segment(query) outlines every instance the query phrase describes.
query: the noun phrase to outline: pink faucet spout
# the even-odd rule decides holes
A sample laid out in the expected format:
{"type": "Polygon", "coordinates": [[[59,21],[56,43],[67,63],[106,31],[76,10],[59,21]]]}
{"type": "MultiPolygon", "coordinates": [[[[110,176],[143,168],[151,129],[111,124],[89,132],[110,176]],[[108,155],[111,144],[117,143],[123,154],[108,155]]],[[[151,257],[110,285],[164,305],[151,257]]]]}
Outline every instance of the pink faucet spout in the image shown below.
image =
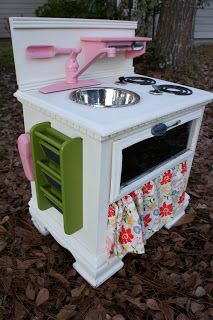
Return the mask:
{"type": "Polygon", "coordinates": [[[79,69],[79,65],[76,58],[77,58],[77,56],[81,51],[81,49],[75,49],[70,55],[68,60],[66,64],[66,81],[67,83],[71,83],[73,84],[78,82],[78,77],[85,71],[89,68],[98,57],[107,55],[110,59],[111,58],[116,56],[116,49],[112,47],[108,48],[105,48],[101,49],[96,53],[94,55],[90,60],[79,69]]]}

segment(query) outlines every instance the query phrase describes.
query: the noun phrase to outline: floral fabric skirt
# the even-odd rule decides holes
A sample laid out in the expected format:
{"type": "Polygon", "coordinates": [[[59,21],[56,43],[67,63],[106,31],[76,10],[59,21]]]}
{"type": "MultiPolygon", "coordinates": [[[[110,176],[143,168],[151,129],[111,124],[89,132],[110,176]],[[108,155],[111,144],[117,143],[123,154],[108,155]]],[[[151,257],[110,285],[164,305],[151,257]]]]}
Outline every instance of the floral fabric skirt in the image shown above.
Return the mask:
{"type": "Polygon", "coordinates": [[[185,197],[187,165],[186,160],[173,168],[165,172],[151,181],[117,201],[109,205],[108,216],[107,250],[109,254],[118,255],[122,255],[128,252],[138,253],[139,254],[144,253],[144,245],[146,241],[150,236],[163,227],[166,223],[170,221],[183,206],[185,197]]]}

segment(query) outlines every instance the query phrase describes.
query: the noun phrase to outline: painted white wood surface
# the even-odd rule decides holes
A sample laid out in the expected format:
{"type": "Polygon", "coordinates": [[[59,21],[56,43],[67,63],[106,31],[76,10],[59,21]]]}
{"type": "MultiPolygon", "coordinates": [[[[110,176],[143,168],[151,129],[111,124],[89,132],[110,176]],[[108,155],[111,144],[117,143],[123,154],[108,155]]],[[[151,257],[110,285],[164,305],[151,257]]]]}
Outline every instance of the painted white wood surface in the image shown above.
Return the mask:
{"type": "MultiPolygon", "coordinates": [[[[107,220],[108,207],[110,203],[110,195],[112,171],[112,158],[113,142],[124,139],[130,135],[129,141],[137,136],[143,139],[146,131],[150,134],[150,127],[154,124],[162,121],[168,124],[172,121],[181,118],[184,123],[190,116],[199,117],[193,128],[193,134],[190,135],[189,144],[195,148],[202,116],[203,106],[213,99],[213,94],[193,88],[193,95],[183,97],[166,94],[159,96],[153,96],[149,94],[150,86],[140,86],[128,84],[125,88],[137,92],[141,97],[141,102],[137,105],[130,107],[114,109],[95,109],[79,105],[69,100],[69,91],[45,95],[40,93],[36,90],[24,91],[19,90],[15,95],[23,104],[25,131],[29,131],[34,124],[45,121],[50,121],[52,127],[71,137],[81,137],[83,141],[83,228],[72,235],[65,235],[63,228],[63,217],[54,207],[44,211],[38,210],[34,182],[31,182],[32,198],[29,204],[33,222],[40,232],[45,235],[49,232],[60,244],[71,252],[76,260],[74,267],[92,286],[98,286],[123,266],[122,258],[114,257],[109,258],[106,248],[107,220]]],[[[35,21],[26,19],[22,21],[18,19],[13,26],[19,31],[13,33],[14,52],[18,54],[15,64],[19,64],[18,73],[21,80],[25,79],[25,86],[33,83],[26,77],[25,61],[22,56],[25,41],[26,31],[28,40],[33,35],[35,30],[40,31],[39,26],[35,21]]],[[[105,85],[115,86],[114,82],[122,72],[129,73],[129,67],[131,60],[126,69],[124,68],[125,64],[121,61],[122,69],[117,68],[115,59],[111,66],[115,75],[101,80],[105,85]]],[[[120,37],[124,32],[133,32],[135,24],[132,24],[132,30],[127,24],[118,22],[114,30],[120,37]]],[[[46,32],[45,38],[52,34],[54,21],[43,21],[46,32]]],[[[68,22],[63,20],[58,24],[64,36],[67,30],[65,26],[68,22]]],[[[194,148],[190,154],[184,155],[189,161],[189,174],[194,152],[194,148]]],[[[91,23],[86,20],[81,21],[84,26],[79,30],[85,32],[85,26],[91,23]]],[[[110,24],[105,22],[106,29],[109,33],[110,24]]],[[[99,22],[94,20],[95,28],[99,22]]],[[[103,25],[99,31],[102,36],[103,25]]],[[[160,84],[166,81],[156,80],[160,84]]],[[[31,77],[34,69],[30,69],[31,77]]],[[[73,26],[75,21],[69,22],[73,26]]],[[[96,67],[98,73],[98,65],[96,67]]]]}
{"type": "MultiPolygon", "coordinates": [[[[18,91],[15,95],[21,102],[28,102],[39,107],[55,117],[61,118],[65,122],[70,125],[84,131],[98,139],[102,139],[123,131],[128,130],[146,123],[163,117],[185,111],[194,109],[198,106],[206,104],[213,100],[213,93],[193,88],[191,88],[194,94],[186,96],[177,96],[165,93],[159,96],[151,95],[148,91],[153,87],[149,86],[140,86],[136,84],[128,84],[123,88],[136,92],[141,98],[139,103],[130,107],[116,108],[94,108],[78,104],[69,99],[70,90],[46,95],[41,93],[36,90],[22,92],[18,91]]],[[[124,87],[113,84],[122,71],[126,73],[126,68],[118,71],[118,75],[114,77],[104,78],[100,79],[102,86],[124,87]]],[[[172,83],[157,79],[156,78],[157,84],[172,83]]]]}
{"type": "MultiPolygon", "coordinates": [[[[51,121],[52,127],[71,137],[80,136],[83,138],[83,228],[72,235],[65,235],[63,227],[63,217],[54,207],[44,211],[39,210],[37,206],[35,183],[31,182],[32,198],[29,204],[29,208],[33,222],[39,231],[45,236],[49,231],[57,241],[71,252],[76,260],[74,266],[79,273],[94,287],[99,285],[122,267],[123,263],[120,258],[113,257],[109,259],[106,249],[107,216],[109,201],[111,170],[111,141],[102,142],[98,141],[80,133],[73,128],[72,130],[56,119],[51,121]]],[[[27,104],[23,105],[25,127],[25,131],[29,131],[32,126],[36,123],[50,120],[48,114],[44,114],[32,108],[27,104]]]]}
{"type": "MultiPolygon", "coordinates": [[[[25,130],[29,131],[32,126],[36,123],[46,121],[51,121],[52,127],[71,137],[80,136],[83,138],[83,205],[84,209],[83,216],[84,221],[82,229],[72,235],[66,235],[63,230],[63,217],[54,207],[44,211],[39,210],[37,206],[35,187],[34,181],[31,183],[32,191],[32,198],[29,204],[33,222],[40,232],[45,235],[50,232],[55,239],[64,247],[72,253],[76,261],[73,265],[76,269],[92,286],[97,287],[106,280],[124,265],[120,257],[109,258],[106,249],[107,217],[108,207],[110,203],[110,194],[112,171],[112,158],[113,138],[103,141],[99,141],[84,134],[74,128],[69,127],[56,118],[50,120],[48,112],[45,114],[28,103],[24,103],[24,110],[25,130]]],[[[190,115],[186,115],[185,120],[199,115],[197,125],[193,127],[193,131],[189,142],[191,146],[195,147],[199,131],[202,115],[203,108],[201,106],[199,111],[194,112],[190,115]]],[[[190,154],[184,155],[188,160],[188,176],[189,174],[194,153],[192,150],[190,154]]],[[[138,134],[137,130],[132,130],[132,136],[129,138],[134,144],[136,135],[143,139],[143,128],[142,132],[138,134]]],[[[178,213],[176,219],[166,225],[169,229],[185,212],[178,213]]],[[[118,134],[121,141],[126,139],[126,134],[122,135],[118,134]]],[[[167,168],[174,166],[171,161],[167,168]]],[[[167,119],[167,123],[170,123],[171,119],[167,119]]],[[[187,205],[188,201],[184,206],[184,210],[187,205]]],[[[149,128],[146,129],[150,132],[149,128]]]]}
{"type": "MultiPolygon", "coordinates": [[[[16,72],[18,87],[22,90],[27,90],[42,87],[49,84],[64,80],[65,76],[65,65],[68,55],[59,55],[55,57],[47,59],[31,59],[26,56],[26,48],[30,45],[53,45],[57,47],[75,48],[82,47],[83,49],[77,58],[80,66],[84,63],[84,43],[79,40],[84,36],[99,36],[97,35],[117,37],[118,36],[135,36],[136,22],[84,19],[67,19],[45,18],[10,18],[10,23],[16,72]]],[[[125,59],[123,54],[119,53],[115,58],[109,58],[105,57],[96,61],[93,65],[82,74],[81,79],[86,79],[109,76],[117,74],[124,69],[128,72],[133,72],[132,59],[125,59]]]]}

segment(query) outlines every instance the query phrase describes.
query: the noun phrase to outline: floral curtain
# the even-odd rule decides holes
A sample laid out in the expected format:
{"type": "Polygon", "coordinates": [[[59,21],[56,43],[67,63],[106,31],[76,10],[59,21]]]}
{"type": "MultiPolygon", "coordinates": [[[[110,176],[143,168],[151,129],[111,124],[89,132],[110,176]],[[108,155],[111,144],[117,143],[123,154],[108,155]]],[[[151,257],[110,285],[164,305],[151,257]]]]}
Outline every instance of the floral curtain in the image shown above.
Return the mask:
{"type": "Polygon", "coordinates": [[[176,213],[182,209],[184,202],[186,185],[187,181],[186,177],[187,169],[187,162],[185,161],[173,168],[165,172],[151,181],[117,201],[109,205],[108,216],[108,224],[107,249],[109,254],[118,255],[122,255],[127,252],[131,252],[139,254],[144,253],[144,244],[149,237],[164,226],[168,222],[175,217],[176,213]]]}

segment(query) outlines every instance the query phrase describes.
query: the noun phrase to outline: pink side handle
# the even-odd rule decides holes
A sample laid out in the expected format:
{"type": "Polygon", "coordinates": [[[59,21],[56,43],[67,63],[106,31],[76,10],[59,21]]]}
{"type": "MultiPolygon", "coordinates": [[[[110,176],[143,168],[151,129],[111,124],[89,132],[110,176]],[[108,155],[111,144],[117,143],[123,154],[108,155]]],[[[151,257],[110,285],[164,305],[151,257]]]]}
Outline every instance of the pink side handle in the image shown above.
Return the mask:
{"type": "Polygon", "coordinates": [[[69,48],[59,48],[57,47],[55,48],[56,54],[69,54],[75,49],[69,48]]]}
{"type": "Polygon", "coordinates": [[[35,59],[43,59],[50,58],[54,57],[59,54],[69,54],[76,49],[68,48],[61,48],[50,45],[31,45],[26,48],[26,54],[28,58],[35,59]]]}
{"type": "Polygon", "coordinates": [[[30,181],[34,181],[33,169],[32,162],[32,156],[30,140],[30,134],[28,133],[24,133],[26,134],[21,134],[18,138],[17,144],[18,142],[18,148],[24,171],[26,178],[30,181]]]}

